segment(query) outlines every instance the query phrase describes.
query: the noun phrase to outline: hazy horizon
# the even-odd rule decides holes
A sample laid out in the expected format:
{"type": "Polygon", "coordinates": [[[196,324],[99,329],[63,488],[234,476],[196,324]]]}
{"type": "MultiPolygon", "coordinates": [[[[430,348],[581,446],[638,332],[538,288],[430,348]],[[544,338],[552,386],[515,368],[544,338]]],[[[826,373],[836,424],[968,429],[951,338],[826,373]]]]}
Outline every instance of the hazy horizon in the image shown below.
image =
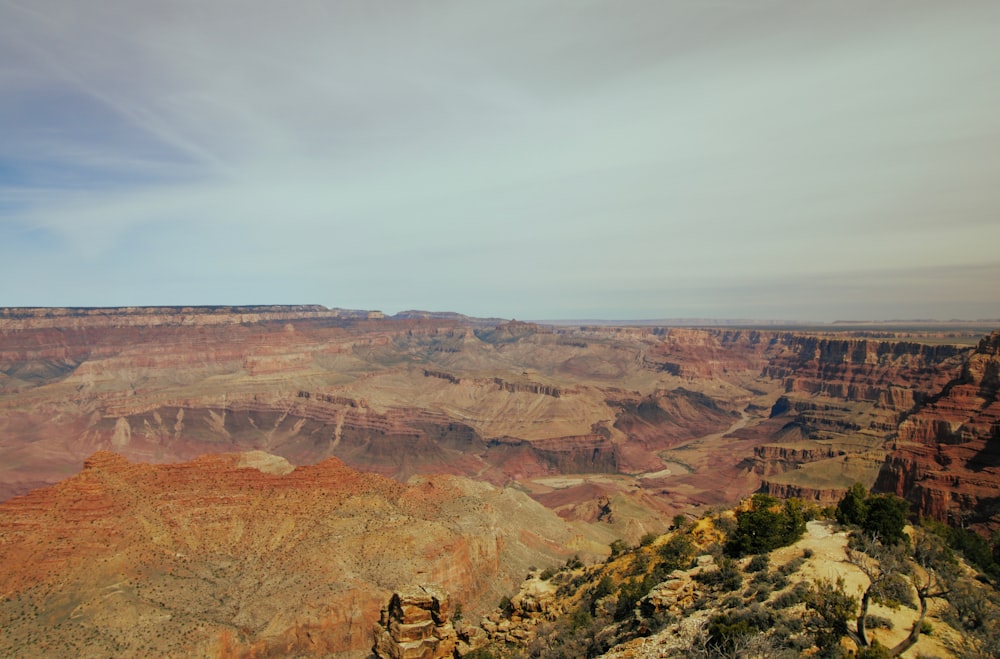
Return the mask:
{"type": "Polygon", "coordinates": [[[982,1],[879,3],[827,0],[808,4],[774,0],[683,2],[334,3],[192,2],[147,7],[117,0],[0,0],[0,306],[138,306],[289,303],[395,312],[411,309],[450,310],[479,317],[637,319],[683,318],[829,321],[848,319],[987,319],[1000,317],[1000,113],[1000,4],[982,1]]]}

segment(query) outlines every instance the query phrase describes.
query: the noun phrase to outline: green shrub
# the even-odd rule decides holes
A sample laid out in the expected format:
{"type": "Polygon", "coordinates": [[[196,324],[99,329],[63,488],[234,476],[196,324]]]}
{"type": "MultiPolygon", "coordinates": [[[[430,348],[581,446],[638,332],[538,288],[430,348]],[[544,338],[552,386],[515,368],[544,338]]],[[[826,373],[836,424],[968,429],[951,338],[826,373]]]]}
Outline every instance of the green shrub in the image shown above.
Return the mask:
{"type": "Polygon", "coordinates": [[[797,573],[800,567],[802,567],[806,560],[800,556],[797,556],[778,568],[778,573],[787,577],[788,575],[797,573]]]}
{"type": "Polygon", "coordinates": [[[611,552],[610,557],[614,558],[624,553],[629,548],[627,544],[624,540],[620,539],[616,539],[610,544],[610,548],[611,552]]]}
{"type": "Polygon", "coordinates": [[[866,647],[860,648],[855,656],[858,659],[891,659],[893,656],[889,649],[881,645],[878,641],[874,641],[870,646],[866,647]]]}
{"type": "Polygon", "coordinates": [[[746,572],[753,573],[764,571],[768,569],[770,561],[769,555],[765,554],[757,554],[749,561],[746,567],[746,572]]]}
{"type": "Polygon", "coordinates": [[[869,629],[886,629],[891,630],[894,626],[891,619],[873,614],[869,614],[865,616],[865,626],[869,629]]]}
{"type": "Polygon", "coordinates": [[[905,500],[890,494],[870,495],[860,483],[854,483],[837,505],[835,515],[838,522],[847,525],[859,526],[869,535],[876,535],[885,544],[895,544],[904,540],[903,530],[909,505],[905,500]]]}
{"type": "Polygon", "coordinates": [[[708,586],[718,588],[724,592],[730,592],[738,590],[742,586],[743,578],[734,560],[727,558],[722,558],[719,563],[717,568],[713,570],[702,571],[693,578],[698,581],[708,586]]]}
{"type": "Polygon", "coordinates": [[[664,569],[669,571],[686,568],[690,563],[694,556],[696,548],[693,542],[689,536],[681,534],[676,534],[659,548],[659,553],[663,561],[664,569]]]}
{"type": "Polygon", "coordinates": [[[790,544],[800,538],[805,529],[805,519],[802,501],[797,499],[788,499],[782,505],[776,498],[763,494],[757,494],[752,497],[750,507],[736,512],[736,527],[726,544],[725,551],[731,556],[741,556],[752,553],[765,553],[782,546],[790,544]]]}

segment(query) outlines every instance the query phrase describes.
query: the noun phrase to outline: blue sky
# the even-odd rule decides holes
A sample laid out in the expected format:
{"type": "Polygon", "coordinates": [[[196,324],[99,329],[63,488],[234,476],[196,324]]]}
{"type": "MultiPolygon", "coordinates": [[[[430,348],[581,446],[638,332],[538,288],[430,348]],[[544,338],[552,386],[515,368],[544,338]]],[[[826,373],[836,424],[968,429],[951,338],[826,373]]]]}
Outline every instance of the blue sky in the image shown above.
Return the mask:
{"type": "Polygon", "coordinates": [[[0,306],[305,303],[395,311],[418,308],[517,318],[628,318],[699,317],[819,320],[1000,317],[1000,22],[1000,2],[710,0],[498,2],[265,2],[261,0],[139,3],[116,0],[0,0],[0,306]]]}

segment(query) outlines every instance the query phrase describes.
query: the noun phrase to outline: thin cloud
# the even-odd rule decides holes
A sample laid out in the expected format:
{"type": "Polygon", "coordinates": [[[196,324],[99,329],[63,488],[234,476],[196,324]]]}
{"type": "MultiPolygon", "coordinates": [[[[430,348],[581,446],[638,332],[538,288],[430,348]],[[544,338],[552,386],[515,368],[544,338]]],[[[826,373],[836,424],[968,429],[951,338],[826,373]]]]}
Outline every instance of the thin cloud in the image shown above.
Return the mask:
{"type": "Polygon", "coordinates": [[[637,3],[625,9],[601,3],[347,3],[179,2],[152,8],[114,0],[90,3],[0,0],[0,238],[4,271],[24,272],[43,257],[47,274],[29,287],[0,289],[0,304],[187,303],[281,301],[281,290],[332,306],[451,308],[463,312],[523,317],[594,316],[699,316],[841,317],[885,303],[888,289],[922,316],[953,315],[948,301],[960,298],[971,316],[996,315],[1000,294],[980,286],[964,263],[996,263],[999,149],[1000,7],[978,2],[916,2],[884,7],[861,2],[637,3]],[[928,272],[959,268],[944,287],[893,275],[919,266],[928,272]],[[810,289],[800,286],[818,273],[841,273],[810,289]]]}

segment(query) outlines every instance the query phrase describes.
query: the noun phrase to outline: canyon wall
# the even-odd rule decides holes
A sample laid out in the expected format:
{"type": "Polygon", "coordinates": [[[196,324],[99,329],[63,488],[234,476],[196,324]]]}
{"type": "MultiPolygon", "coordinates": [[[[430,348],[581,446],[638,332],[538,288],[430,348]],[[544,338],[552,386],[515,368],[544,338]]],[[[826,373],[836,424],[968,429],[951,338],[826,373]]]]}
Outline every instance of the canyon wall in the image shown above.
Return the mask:
{"type": "Polygon", "coordinates": [[[208,453],[262,449],[304,466],[335,455],[346,463],[404,481],[415,474],[457,474],[500,484],[519,482],[541,500],[559,500],[563,510],[591,510],[596,501],[585,497],[619,496],[645,508],[650,495],[679,510],[729,503],[761,487],[827,497],[856,479],[871,486],[898,426],[916,406],[925,405],[960,375],[971,348],[952,344],[949,337],[908,332],[903,340],[851,331],[668,327],[557,327],[414,311],[387,318],[379,313],[308,306],[89,309],[0,309],[0,499],[76,474],[90,453],[110,449],[132,460],[159,463],[187,460],[208,453]],[[584,482],[550,480],[565,475],[579,476],[584,482]]]}
{"type": "Polygon", "coordinates": [[[996,397],[1000,386],[1000,331],[982,339],[957,376],[936,395],[927,399],[901,423],[892,450],[879,476],[876,488],[905,497],[920,514],[956,524],[979,523],[991,529],[1000,528],[1000,403],[996,397]]]}

